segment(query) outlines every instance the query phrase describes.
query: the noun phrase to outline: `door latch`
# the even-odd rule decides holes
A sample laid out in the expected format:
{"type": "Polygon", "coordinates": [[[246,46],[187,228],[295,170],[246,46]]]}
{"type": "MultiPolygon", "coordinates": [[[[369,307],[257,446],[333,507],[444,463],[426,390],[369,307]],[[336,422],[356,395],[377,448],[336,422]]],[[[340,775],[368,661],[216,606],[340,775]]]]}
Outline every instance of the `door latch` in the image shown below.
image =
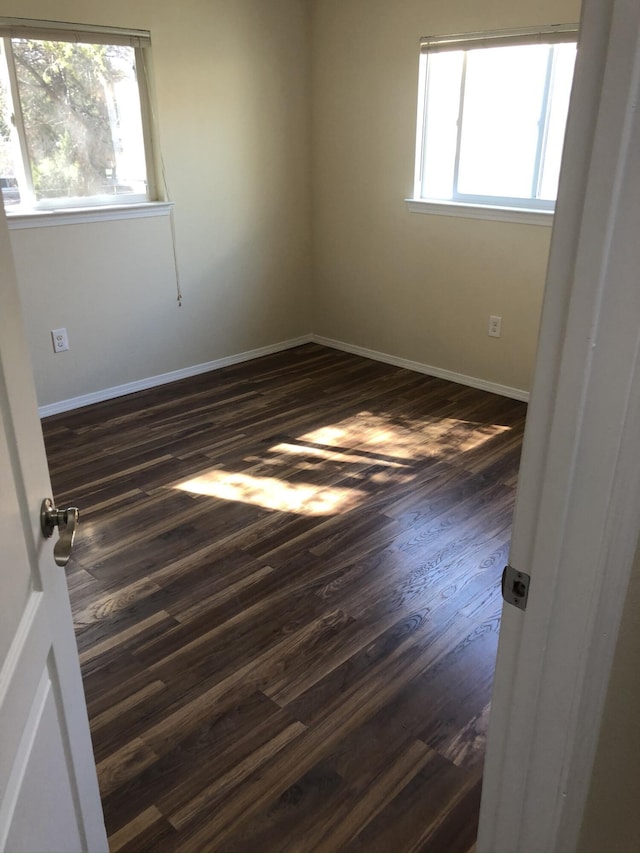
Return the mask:
{"type": "Polygon", "coordinates": [[[54,547],[54,559],[57,565],[63,567],[68,563],[73,546],[79,518],[79,511],[75,506],[64,509],[57,509],[50,499],[44,499],[41,506],[40,520],[42,532],[45,538],[50,538],[56,526],[59,528],[60,536],[54,547]]]}
{"type": "Polygon", "coordinates": [[[502,577],[502,594],[504,601],[511,604],[522,610],[526,609],[530,583],[530,577],[528,574],[518,571],[508,564],[504,569],[502,577]]]}

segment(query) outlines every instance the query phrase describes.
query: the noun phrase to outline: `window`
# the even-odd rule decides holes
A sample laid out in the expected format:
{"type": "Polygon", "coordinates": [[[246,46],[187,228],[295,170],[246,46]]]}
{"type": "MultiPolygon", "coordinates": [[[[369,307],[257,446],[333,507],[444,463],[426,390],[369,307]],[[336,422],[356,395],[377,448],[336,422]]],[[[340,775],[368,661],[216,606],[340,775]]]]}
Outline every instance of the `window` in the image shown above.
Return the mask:
{"type": "Polygon", "coordinates": [[[421,43],[420,81],[416,164],[415,199],[448,201],[455,203],[525,209],[554,210],[576,50],[575,26],[561,25],[543,33],[538,30],[425,39],[421,43]]]}
{"type": "Polygon", "coordinates": [[[7,213],[151,201],[149,147],[146,121],[143,48],[150,43],[148,33],[92,28],[73,30],[67,25],[0,18],[0,184],[7,213]]]}

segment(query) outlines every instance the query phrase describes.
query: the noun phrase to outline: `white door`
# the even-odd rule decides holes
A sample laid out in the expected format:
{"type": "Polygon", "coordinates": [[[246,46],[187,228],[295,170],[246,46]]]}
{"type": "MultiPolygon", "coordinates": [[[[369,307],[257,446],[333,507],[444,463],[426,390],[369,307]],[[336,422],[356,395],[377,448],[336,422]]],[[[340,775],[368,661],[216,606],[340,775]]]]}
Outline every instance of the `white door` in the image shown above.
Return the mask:
{"type": "Polygon", "coordinates": [[[36,404],[34,386],[25,344],[5,214],[0,206],[0,430],[0,851],[93,851],[108,850],[64,571],[53,562],[53,540],[45,540],[40,530],[39,513],[41,501],[52,494],[36,404]]]}
{"type": "Polygon", "coordinates": [[[617,633],[640,526],[640,284],[640,3],[623,0],[583,0],[578,54],[549,263],[535,378],[524,445],[510,558],[514,568],[532,577],[526,612],[504,606],[485,769],[478,851],[575,851],[581,825],[617,633]]]}

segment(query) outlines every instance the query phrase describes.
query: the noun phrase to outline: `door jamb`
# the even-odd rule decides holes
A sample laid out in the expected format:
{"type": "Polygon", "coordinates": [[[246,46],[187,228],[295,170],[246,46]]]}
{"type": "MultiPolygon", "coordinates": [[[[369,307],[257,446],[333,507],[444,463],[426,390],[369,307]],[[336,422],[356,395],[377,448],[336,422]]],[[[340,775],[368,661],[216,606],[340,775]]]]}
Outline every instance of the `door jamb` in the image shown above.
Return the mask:
{"type": "Polygon", "coordinates": [[[623,0],[584,0],[579,50],[549,264],[536,370],[524,447],[510,562],[532,576],[527,613],[508,607],[504,609],[488,744],[477,851],[572,850],[576,847],[586,801],[613,656],[640,525],[640,483],[637,442],[640,431],[640,293],[636,283],[640,262],[640,123],[637,106],[640,99],[640,5],[623,0]]]}

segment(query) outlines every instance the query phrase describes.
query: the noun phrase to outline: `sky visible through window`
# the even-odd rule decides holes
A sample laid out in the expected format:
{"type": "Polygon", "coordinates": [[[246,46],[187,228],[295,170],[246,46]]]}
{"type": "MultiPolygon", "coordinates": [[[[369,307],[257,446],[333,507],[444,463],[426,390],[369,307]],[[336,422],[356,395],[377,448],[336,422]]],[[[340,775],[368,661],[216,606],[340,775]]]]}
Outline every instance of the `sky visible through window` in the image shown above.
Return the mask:
{"type": "Polygon", "coordinates": [[[562,148],[576,53],[575,43],[561,43],[552,47],[542,44],[493,47],[466,51],[466,66],[464,50],[429,54],[426,81],[426,115],[423,156],[422,197],[440,199],[472,196],[535,199],[552,202],[556,198],[562,148]]]}

